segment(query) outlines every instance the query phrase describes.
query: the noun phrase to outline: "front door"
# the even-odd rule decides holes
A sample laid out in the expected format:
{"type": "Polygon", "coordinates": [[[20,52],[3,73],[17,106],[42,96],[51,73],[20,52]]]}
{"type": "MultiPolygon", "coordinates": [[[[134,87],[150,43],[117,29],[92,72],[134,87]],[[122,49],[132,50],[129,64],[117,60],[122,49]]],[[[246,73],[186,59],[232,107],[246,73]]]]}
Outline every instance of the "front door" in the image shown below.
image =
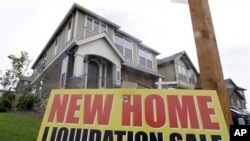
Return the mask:
{"type": "Polygon", "coordinates": [[[94,61],[90,61],[88,65],[88,71],[87,84],[87,88],[98,88],[99,82],[99,65],[94,61]]]}

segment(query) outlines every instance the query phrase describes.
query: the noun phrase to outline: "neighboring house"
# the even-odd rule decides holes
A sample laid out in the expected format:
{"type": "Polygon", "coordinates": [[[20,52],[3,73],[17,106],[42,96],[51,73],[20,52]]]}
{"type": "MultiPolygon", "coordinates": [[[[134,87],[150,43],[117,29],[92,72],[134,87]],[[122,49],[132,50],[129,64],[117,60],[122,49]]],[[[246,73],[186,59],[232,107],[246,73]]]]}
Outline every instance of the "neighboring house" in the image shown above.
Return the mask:
{"type": "Polygon", "coordinates": [[[32,66],[34,73],[34,77],[32,83],[41,81],[45,77],[49,78],[37,88],[35,93],[39,96],[50,93],[50,90],[54,88],[119,88],[123,87],[144,88],[155,88],[155,82],[164,77],[157,72],[157,63],[156,56],[160,54],[153,49],[142,44],[140,40],[125,32],[120,30],[118,25],[84,8],[77,4],[74,4],[51,37],[38,57],[32,66]]]}
{"type": "Polygon", "coordinates": [[[23,95],[25,92],[25,88],[26,90],[29,86],[32,80],[32,77],[23,76],[22,78],[21,76],[19,83],[17,85],[17,94],[19,95],[23,95]]]}
{"type": "MultiPolygon", "coordinates": [[[[170,87],[174,87],[180,89],[195,89],[199,78],[199,74],[192,62],[185,51],[182,51],[171,56],[160,59],[157,60],[158,70],[159,73],[165,76],[165,77],[164,81],[171,82],[177,82],[177,84],[170,86],[170,87]]],[[[165,86],[167,87],[169,88],[169,86],[165,86]]]]}
{"type": "Polygon", "coordinates": [[[225,79],[225,83],[227,88],[227,92],[229,97],[230,102],[230,106],[237,107],[237,108],[246,109],[246,103],[245,92],[244,92],[246,89],[240,87],[235,84],[232,79],[225,79]]]}
{"type": "Polygon", "coordinates": [[[234,124],[238,124],[238,118],[244,118],[246,124],[250,124],[250,114],[248,110],[247,112],[247,106],[246,108],[247,100],[246,102],[245,92],[244,92],[246,89],[240,87],[235,84],[232,79],[225,79],[225,82],[229,99],[231,110],[232,115],[234,123],[234,124]]]}

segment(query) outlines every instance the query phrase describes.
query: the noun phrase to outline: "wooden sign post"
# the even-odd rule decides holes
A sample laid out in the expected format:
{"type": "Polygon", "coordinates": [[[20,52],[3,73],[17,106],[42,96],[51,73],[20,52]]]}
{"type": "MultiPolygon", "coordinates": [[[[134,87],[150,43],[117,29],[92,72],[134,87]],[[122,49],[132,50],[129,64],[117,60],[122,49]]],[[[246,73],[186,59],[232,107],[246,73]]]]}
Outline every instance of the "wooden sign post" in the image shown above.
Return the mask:
{"type": "Polygon", "coordinates": [[[221,64],[215,35],[211,16],[209,8],[208,0],[188,0],[190,11],[191,16],[194,35],[199,65],[201,77],[201,81],[202,89],[212,90],[216,90],[218,95],[218,96],[222,109],[228,129],[228,131],[231,123],[232,125],[232,118],[230,110],[229,101],[226,88],[221,64]]]}

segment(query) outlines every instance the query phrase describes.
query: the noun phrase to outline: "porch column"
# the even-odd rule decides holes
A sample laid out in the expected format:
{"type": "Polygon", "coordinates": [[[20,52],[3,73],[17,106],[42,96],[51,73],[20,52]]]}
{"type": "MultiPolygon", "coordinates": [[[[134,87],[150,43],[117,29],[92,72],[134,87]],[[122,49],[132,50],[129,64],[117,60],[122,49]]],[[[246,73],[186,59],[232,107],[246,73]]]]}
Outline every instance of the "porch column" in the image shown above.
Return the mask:
{"type": "Polygon", "coordinates": [[[83,62],[84,56],[79,54],[76,54],[75,57],[74,65],[73,74],[74,77],[79,77],[84,74],[83,73],[84,68],[83,69],[84,65],[83,67],[83,62]]]}
{"type": "Polygon", "coordinates": [[[113,85],[116,86],[120,86],[121,84],[121,66],[118,66],[114,64],[112,69],[113,71],[112,70],[113,74],[113,82],[114,80],[113,85]]]}

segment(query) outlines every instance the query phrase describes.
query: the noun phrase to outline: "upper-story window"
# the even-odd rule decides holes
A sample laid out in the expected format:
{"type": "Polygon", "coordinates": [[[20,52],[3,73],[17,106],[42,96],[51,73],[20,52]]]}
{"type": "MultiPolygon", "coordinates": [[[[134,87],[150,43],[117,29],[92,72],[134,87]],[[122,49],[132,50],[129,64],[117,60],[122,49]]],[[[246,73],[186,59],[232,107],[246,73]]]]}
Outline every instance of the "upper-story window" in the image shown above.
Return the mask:
{"type": "Polygon", "coordinates": [[[139,63],[140,65],[149,69],[152,69],[153,65],[153,60],[152,53],[149,52],[145,50],[141,49],[139,49],[139,63]]]}
{"type": "Polygon", "coordinates": [[[58,43],[56,38],[54,45],[54,57],[57,53],[58,43]]]}
{"type": "Polygon", "coordinates": [[[67,31],[66,38],[66,42],[70,41],[71,37],[72,28],[71,25],[71,21],[70,21],[67,26],[67,31]]]}
{"type": "Polygon", "coordinates": [[[106,25],[100,22],[89,17],[87,17],[86,24],[86,28],[97,33],[107,32],[106,31],[106,25]]]}
{"type": "Polygon", "coordinates": [[[182,66],[178,65],[178,69],[179,79],[183,81],[187,81],[186,72],[186,68],[182,66]]]}
{"type": "Polygon", "coordinates": [[[115,37],[115,43],[120,52],[122,53],[125,58],[125,59],[132,60],[132,41],[131,41],[128,39],[122,36],[116,34],[115,37]]]}
{"type": "Polygon", "coordinates": [[[190,70],[188,72],[189,82],[194,84],[195,83],[195,79],[194,72],[190,70]]]}

